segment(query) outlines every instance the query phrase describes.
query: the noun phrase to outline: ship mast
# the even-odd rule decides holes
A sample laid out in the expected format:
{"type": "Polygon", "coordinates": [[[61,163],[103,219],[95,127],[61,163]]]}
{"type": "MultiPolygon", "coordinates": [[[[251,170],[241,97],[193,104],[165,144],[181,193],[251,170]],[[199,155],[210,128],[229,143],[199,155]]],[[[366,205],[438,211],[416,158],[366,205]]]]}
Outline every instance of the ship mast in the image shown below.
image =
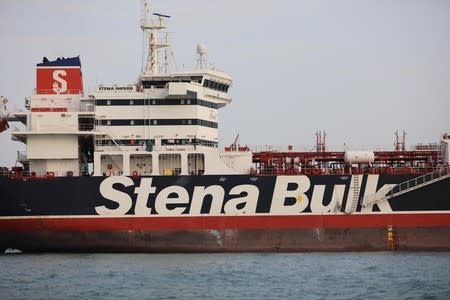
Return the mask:
{"type": "MultiPolygon", "coordinates": [[[[144,40],[142,66],[141,73],[146,74],[155,75],[160,73],[159,66],[158,49],[168,47],[171,45],[167,42],[167,36],[164,43],[158,43],[158,31],[168,28],[163,24],[163,20],[170,17],[170,16],[157,13],[152,14],[158,17],[158,22],[154,25],[152,21],[149,25],[147,18],[148,7],[147,9],[147,1],[144,0],[142,1],[141,22],[140,26],[143,32],[143,42],[144,40]],[[149,51],[146,62],[144,65],[145,49],[145,35],[150,33],[149,43],[148,47],[149,51]]],[[[167,72],[167,62],[165,62],[165,72],[167,72]]]]}

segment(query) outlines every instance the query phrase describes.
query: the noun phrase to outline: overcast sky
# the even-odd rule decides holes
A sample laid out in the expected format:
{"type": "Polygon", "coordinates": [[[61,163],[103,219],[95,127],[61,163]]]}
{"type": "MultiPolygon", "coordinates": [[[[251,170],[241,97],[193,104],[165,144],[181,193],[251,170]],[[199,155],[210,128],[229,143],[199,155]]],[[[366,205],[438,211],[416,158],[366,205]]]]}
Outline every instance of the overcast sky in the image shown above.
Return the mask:
{"type": "MultiPolygon", "coordinates": [[[[150,2],[151,10],[173,16],[169,22],[175,60],[179,70],[196,67],[196,44],[206,44],[210,64],[230,74],[234,81],[231,91],[233,103],[219,111],[221,146],[230,144],[236,134],[240,133],[240,143],[251,145],[298,145],[297,150],[311,149],[315,142],[315,130],[326,130],[329,146],[336,147],[346,144],[354,148],[372,146],[393,149],[394,130],[407,130],[407,144],[438,142],[440,135],[450,130],[450,1],[332,1],[255,1],[162,0],[150,2]]],[[[30,96],[35,84],[35,65],[44,57],[81,56],[85,88],[92,88],[98,83],[132,84],[139,74],[141,62],[142,36],[139,26],[140,1],[110,0],[88,1],[39,1],[1,0],[0,7],[0,93],[9,99],[8,110],[14,110],[16,106],[23,106],[24,97],[30,96]]],[[[20,143],[10,141],[10,131],[0,134],[0,165],[9,165],[15,161],[17,148],[25,149],[20,143]]]]}

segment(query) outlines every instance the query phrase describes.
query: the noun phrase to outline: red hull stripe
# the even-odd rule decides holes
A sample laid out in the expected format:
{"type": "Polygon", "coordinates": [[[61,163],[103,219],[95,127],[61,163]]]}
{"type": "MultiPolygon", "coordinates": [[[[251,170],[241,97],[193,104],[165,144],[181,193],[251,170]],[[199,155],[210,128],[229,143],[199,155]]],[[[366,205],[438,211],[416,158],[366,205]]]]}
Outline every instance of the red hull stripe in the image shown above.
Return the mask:
{"type": "Polygon", "coordinates": [[[156,216],[142,217],[54,217],[22,218],[0,219],[0,231],[6,232],[15,231],[39,231],[43,230],[54,231],[110,231],[143,230],[147,231],[158,230],[188,230],[229,229],[284,229],[307,228],[378,228],[390,225],[397,227],[450,227],[450,213],[435,213],[433,214],[410,214],[336,215],[266,216],[204,216],[182,217],[160,217],[156,216]]]}

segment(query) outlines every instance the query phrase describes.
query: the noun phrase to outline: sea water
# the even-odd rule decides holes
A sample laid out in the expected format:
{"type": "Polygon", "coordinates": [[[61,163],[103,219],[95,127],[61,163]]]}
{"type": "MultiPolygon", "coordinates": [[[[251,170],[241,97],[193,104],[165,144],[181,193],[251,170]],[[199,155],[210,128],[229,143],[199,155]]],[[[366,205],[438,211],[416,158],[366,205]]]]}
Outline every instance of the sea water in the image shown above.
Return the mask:
{"type": "Polygon", "coordinates": [[[265,299],[450,299],[450,253],[365,252],[359,253],[349,253],[241,254],[8,254],[0,255],[0,299],[265,299]]]}

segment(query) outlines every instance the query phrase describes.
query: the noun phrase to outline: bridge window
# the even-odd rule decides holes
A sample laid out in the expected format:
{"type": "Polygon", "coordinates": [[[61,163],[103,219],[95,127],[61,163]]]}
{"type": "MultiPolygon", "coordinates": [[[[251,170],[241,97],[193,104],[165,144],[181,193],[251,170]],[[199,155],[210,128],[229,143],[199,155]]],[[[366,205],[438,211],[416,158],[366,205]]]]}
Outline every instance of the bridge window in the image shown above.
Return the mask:
{"type": "MultiPolygon", "coordinates": [[[[95,99],[95,106],[133,106],[156,105],[164,105],[162,106],[171,105],[198,105],[207,107],[218,108],[218,104],[209,101],[198,99],[115,99],[111,100],[101,99],[95,99]]],[[[222,88],[222,92],[227,90],[222,87],[226,85],[220,84],[222,88]]]]}
{"type": "Polygon", "coordinates": [[[210,80],[206,79],[205,80],[203,86],[214,90],[225,92],[227,92],[229,87],[227,84],[225,84],[210,80]]]}

